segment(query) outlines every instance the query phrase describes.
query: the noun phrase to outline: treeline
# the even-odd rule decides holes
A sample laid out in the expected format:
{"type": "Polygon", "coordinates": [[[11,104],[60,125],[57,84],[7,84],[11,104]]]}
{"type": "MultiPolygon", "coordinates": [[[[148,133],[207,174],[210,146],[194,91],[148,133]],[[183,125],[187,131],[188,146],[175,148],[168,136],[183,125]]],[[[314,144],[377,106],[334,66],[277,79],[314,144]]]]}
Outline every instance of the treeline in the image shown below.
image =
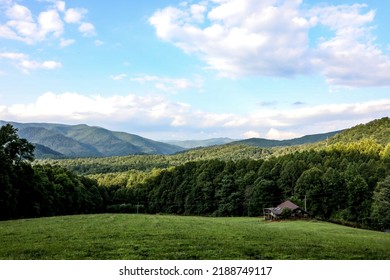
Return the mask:
{"type": "Polygon", "coordinates": [[[85,177],[79,176],[61,167],[49,166],[36,166],[32,167],[26,164],[22,164],[18,166],[14,166],[10,173],[6,174],[6,182],[4,182],[4,170],[1,171],[0,210],[0,219],[10,219],[49,216],[78,214],[97,213],[104,212],[106,203],[104,198],[108,198],[106,189],[98,186],[97,181],[85,177]]]}
{"type": "Polygon", "coordinates": [[[34,217],[104,212],[108,197],[106,188],[99,187],[96,181],[88,178],[79,176],[62,167],[46,165],[38,165],[32,166],[30,163],[33,159],[34,146],[24,139],[20,139],[17,135],[17,130],[10,125],[6,125],[0,128],[0,220],[27,217],[34,217]]]}
{"type": "Polygon", "coordinates": [[[383,146],[369,139],[346,144],[339,143],[317,150],[309,150],[291,153],[287,155],[265,159],[234,159],[229,160],[211,159],[202,160],[198,157],[181,165],[143,170],[134,170],[117,173],[96,174],[88,177],[77,175],[64,167],[48,165],[31,165],[34,147],[24,139],[19,139],[13,126],[7,125],[0,128],[0,219],[107,212],[146,213],[161,213],[186,215],[237,216],[261,216],[264,207],[274,207],[287,198],[302,206],[305,198],[308,211],[315,217],[355,225],[366,226],[379,229],[390,228],[390,144],[383,146]]]}
{"type": "MultiPolygon", "coordinates": [[[[122,181],[110,186],[113,204],[109,206],[112,211],[179,214],[190,215],[234,216],[260,216],[264,207],[274,207],[286,199],[290,199],[303,206],[306,197],[307,209],[314,217],[352,225],[379,228],[390,227],[386,219],[390,219],[389,211],[390,195],[390,154],[378,145],[370,141],[345,145],[337,145],[321,151],[306,151],[266,160],[249,160],[230,161],[212,160],[193,162],[158,172],[146,179],[142,177],[142,182],[136,183],[136,177],[132,177],[131,184],[126,179],[126,175],[122,173],[122,181]]],[[[115,182],[115,175],[111,179],[115,182]]]]}
{"type": "Polygon", "coordinates": [[[60,165],[80,175],[103,174],[110,173],[127,172],[130,170],[136,170],[146,172],[156,169],[165,168],[182,165],[187,162],[204,160],[219,159],[224,161],[245,159],[252,158],[252,159],[267,158],[272,155],[272,151],[269,149],[239,145],[223,145],[204,148],[198,148],[179,153],[172,155],[136,155],[116,157],[96,158],[87,158],[65,159],[58,160],[50,159],[43,159],[36,161],[40,164],[60,165]]]}
{"type": "Polygon", "coordinates": [[[329,139],[329,143],[333,144],[335,143],[342,142],[346,143],[350,142],[354,142],[369,138],[375,140],[375,142],[380,144],[385,145],[389,142],[390,128],[390,117],[382,117],[384,118],[374,120],[366,124],[361,124],[354,127],[346,130],[340,133],[329,139]]]}

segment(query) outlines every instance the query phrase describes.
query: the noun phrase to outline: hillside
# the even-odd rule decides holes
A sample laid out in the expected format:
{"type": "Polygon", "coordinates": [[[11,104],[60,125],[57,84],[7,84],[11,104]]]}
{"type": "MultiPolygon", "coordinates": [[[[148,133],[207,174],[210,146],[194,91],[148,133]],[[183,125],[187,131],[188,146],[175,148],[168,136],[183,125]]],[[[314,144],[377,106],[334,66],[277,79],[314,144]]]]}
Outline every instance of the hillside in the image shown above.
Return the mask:
{"type": "MultiPolygon", "coordinates": [[[[36,158],[51,158],[102,157],[137,155],[167,155],[181,153],[167,160],[178,164],[193,160],[216,158],[226,160],[240,158],[258,158],[260,151],[262,159],[272,155],[281,155],[296,151],[301,151],[312,147],[320,148],[326,144],[347,143],[364,139],[373,139],[379,144],[385,145],[390,142],[390,119],[386,117],[365,124],[361,124],[349,129],[319,134],[309,135],[298,138],[286,140],[274,140],[255,138],[237,141],[227,138],[219,138],[203,140],[173,141],[169,144],[155,141],[132,134],[112,131],[103,128],[84,125],[72,125],[37,123],[26,123],[26,124],[11,122],[19,131],[20,137],[25,138],[36,145],[36,158]],[[247,149],[243,147],[267,149],[262,151],[247,149]]],[[[7,123],[0,120],[0,125],[7,123]]]]}
{"type": "Polygon", "coordinates": [[[316,143],[327,139],[341,132],[341,130],[339,131],[329,132],[320,134],[308,135],[298,138],[291,139],[285,140],[272,140],[261,138],[252,138],[244,140],[236,141],[229,144],[240,145],[254,146],[266,148],[281,147],[300,145],[316,143]]]}
{"type": "MultiPolygon", "coordinates": [[[[145,213],[154,214],[159,213],[179,215],[244,216],[260,216],[263,209],[287,199],[293,199],[302,205],[304,199],[309,213],[314,217],[356,226],[362,226],[381,230],[389,228],[389,215],[379,211],[387,202],[381,193],[390,186],[389,145],[385,147],[366,138],[362,141],[344,144],[340,143],[330,144],[326,141],[316,144],[265,149],[261,147],[225,145],[192,150],[172,155],[142,155],[122,157],[85,158],[39,161],[32,166],[37,173],[25,173],[23,168],[6,167],[19,162],[15,160],[8,160],[4,170],[5,178],[14,178],[10,186],[16,190],[10,193],[6,188],[3,192],[12,194],[7,203],[19,202],[15,208],[7,208],[0,204],[6,211],[0,211],[4,218],[29,217],[44,215],[54,215],[109,212],[145,213]],[[65,167],[80,174],[88,174],[90,178],[80,177],[61,166],[65,167]],[[30,183],[31,188],[26,188],[26,181],[30,183]],[[46,162],[53,165],[39,165],[46,162]]],[[[12,153],[7,157],[15,158],[12,153]]]]}
{"type": "MultiPolygon", "coordinates": [[[[37,158],[44,157],[42,158],[77,157],[96,157],[121,156],[137,154],[172,154],[183,150],[183,148],[165,143],[155,141],[135,135],[122,132],[115,132],[100,127],[96,127],[85,125],[70,125],[42,123],[23,123],[9,122],[13,126],[18,129],[18,133],[21,138],[25,138],[30,142],[36,144],[37,150],[36,154],[37,158]]],[[[9,123],[4,121],[0,121],[0,126],[9,123]]]]}
{"type": "Polygon", "coordinates": [[[383,118],[374,120],[369,122],[365,124],[360,124],[344,131],[336,135],[329,139],[329,144],[333,144],[338,142],[345,143],[353,142],[365,139],[371,139],[379,144],[384,145],[390,143],[390,117],[385,117],[383,118]]]}
{"type": "Polygon", "coordinates": [[[221,218],[155,215],[102,214],[103,215],[91,215],[69,216],[0,222],[0,259],[24,259],[95,260],[120,259],[127,260],[174,260],[178,259],[189,260],[235,259],[240,260],[270,259],[281,260],[285,259],[296,260],[312,259],[355,260],[390,260],[390,235],[379,232],[350,228],[325,222],[305,221],[270,223],[258,218],[221,218]]]}

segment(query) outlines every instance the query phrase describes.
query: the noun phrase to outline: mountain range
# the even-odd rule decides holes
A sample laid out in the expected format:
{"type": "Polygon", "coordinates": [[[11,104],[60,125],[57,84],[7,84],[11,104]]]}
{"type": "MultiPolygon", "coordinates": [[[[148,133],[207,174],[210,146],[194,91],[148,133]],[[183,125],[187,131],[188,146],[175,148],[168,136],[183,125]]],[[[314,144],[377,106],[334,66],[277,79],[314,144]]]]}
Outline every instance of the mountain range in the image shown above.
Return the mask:
{"type": "Polygon", "coordinates": [[[19,137],[24,138],[36,145],[35,156],[38,158],[97,157],[120,156],[136,154],[172,154],[184,150],[184,148],[177,146],[155,141],[132,134],[120,132],[111,131],[100,127],[90,126],[84,124],[76,125],[71,125],[44,123],[21,123],[0,121],[0,126],[9,123],[18,129],[18,133],[19,137]]]}
{"type": "Polygon", "coordinates": [[[285,140],[272,140],[261,138],[253,138],[237,141],[232,142],[229,144],[240,145],[253,146],[266,148],[279,147],[291,146],[309,144],[318,142],[326,140],[344,131],[343,130],[335,131],[326,133],[309,135],[297,138],[285,140]]]}
{"type": "Polygon", "coordinates": [[[235,140],[228,138],[216,138],[203,140],[169,141],[166,143],[152,140],[136,135],[123,132],[117,132],[94,126],[89,126],[84,124],[76,125],[72,125],[45,123],[23,123],[0,121],[0,126],[9,123],[18,129],[18,133],[21,138],[25,138],[36,146],[35,153],[36,158],[67,158],[90,157],[102,157],[147,154],[151,155],[156,154],[164,155],[173,154],[193,148],[226,145],[230,145],[253,146],[265,148],[282,147],[315,143],[326,140],[330,143],[355,141],[360,139],[369,137],[374,139],[378,143],[385,144],[389,142],[390,128],[390,120],[387,116],[381,119],[374,120],[366,124],[361,124],[349,129],[319,134],[308,135],[298,138],[286,140],[272,140],[260,138],[254,138],[242,140],[235,140]]]}

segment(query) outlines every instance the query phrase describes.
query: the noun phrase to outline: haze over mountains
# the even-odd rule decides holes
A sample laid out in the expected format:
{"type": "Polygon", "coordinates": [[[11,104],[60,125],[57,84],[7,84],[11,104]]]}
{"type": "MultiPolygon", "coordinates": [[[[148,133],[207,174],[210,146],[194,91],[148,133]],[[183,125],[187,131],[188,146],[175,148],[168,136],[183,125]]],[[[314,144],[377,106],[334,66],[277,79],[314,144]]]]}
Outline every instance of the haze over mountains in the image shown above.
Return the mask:
{"type": "Polygon", "coordinates": [[[175,145],[188,149],[203,147],[206,147],[218,145],[222,145],[234,142],[239,140],[236,140],[228,138],[211,138],[213,139],[197,140],[182,140],[184,141],[177,140],[163,141],[170,144],[175,145]]]}
{"type": "Polygon", "coordinates": [[[170,141],[167,143],[155,141],[136,135],[123,132],[117,132],[108,130],[100,127],[90,126],[84,124],[76,125],[70,125],[46,123],[23,123],[0,121],[1,126],[7,123],[12,124],[18,131],[20,137],[25,138],[36,146],[35,154],[36,158],[65,158],[88,157],[99,157],[120,156],[146,154],[152,155],[157,154],[163,155],[172,154],[195,148],[224,145],[232,145],[253,146],[265,148],[282,147],[309,144],[327,140],[331,143],[339,141],[350,141],[357,140],[363,137],[373,137],[378,138],[378,143],[387,143],[388,140],[386,136],[390,131],[390,121],[388,117],[372,121],[367,124],[358,125],[349,129],[319,134],[309,135],[298,138],[286,140],[272,140],[260,138],[254,138],[242,140],[235,140],[228,138],[218,138],[202,140],[170,141]]]}

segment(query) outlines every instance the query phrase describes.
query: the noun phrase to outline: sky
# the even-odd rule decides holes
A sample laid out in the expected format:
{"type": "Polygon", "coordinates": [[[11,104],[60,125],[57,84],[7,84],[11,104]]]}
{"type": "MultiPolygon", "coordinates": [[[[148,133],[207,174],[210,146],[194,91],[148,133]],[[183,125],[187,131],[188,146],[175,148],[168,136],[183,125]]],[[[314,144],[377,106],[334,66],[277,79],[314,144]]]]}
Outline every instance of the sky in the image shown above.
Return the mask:
{"type": "Polygon", "coordinates": [[[258,137],[272,139],[288,139],[310,134],[323,133],[346,128],[390,115],[390,8],[390,1],[374,0],[330,0],[326,1],[300,0],[199,0],[188,1],[160,0],[137,1],[49,0],[0,0],[0,119],[5,121],[77,124],[82,123],[135,134],[156,140],[180,140],[228,137],[235,139],[258,137]]]}

